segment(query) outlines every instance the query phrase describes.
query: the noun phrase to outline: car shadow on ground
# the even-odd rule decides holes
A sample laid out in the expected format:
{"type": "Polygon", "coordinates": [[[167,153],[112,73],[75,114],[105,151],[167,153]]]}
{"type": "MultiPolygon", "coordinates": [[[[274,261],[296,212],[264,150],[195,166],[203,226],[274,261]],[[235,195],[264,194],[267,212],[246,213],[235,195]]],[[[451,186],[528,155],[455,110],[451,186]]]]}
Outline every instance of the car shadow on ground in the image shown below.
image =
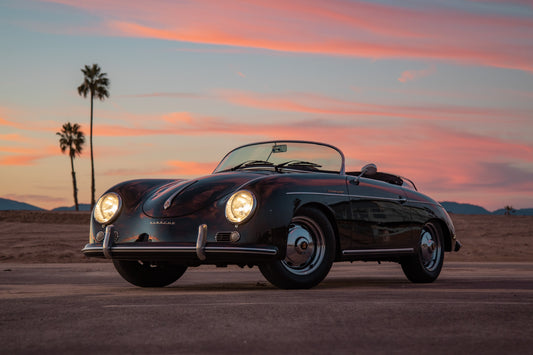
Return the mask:
{"type": "Polygon", "coordinates": [[[141,288],[125,284],[126,288],[130,289],[126,292],[140,292],[149,291],[153,293],[170,294],[177,292],[209,292],[218,293],[270,291],[295,291],[306,292],[316,290],[336,290],[340,289],[351,290],[367,290],[371,289],[376,290],[395,290],[399,289],[408,290],[441,290],[445,291],[458,290],[465,290],[474,288],[488,291],[493,290],[509,289],[520,290],[533,290],[533,283],[529,280],[525,279],[509,280],[487,280],[483,279],[475,280],[470,279],[466,280],[438,280],[432,283],[424,284],[419,284],[413,283],[406,279],[399,277],[367,278],[356,277],[352,278],[347,277],[343,278],[337,278],[327,279],[314,288],[299,290],[284,290],[277,288],[266,281],[257,281],[253,282],[247,281],[237,282],[202,283],[186,284],[182,284],[178,281],[171,285],[161,288],[141,288]]]}
{"type": "MultiPolygon", "coordinates": [[[[252,292],[259,291],[287,291],[278,288],[265,281],[248,282],[250,281],[236,282],[212,283],[199,283],[184,285],[178,282],[163,288],[140,288],[132,286],[131,290],[149,290],[164,293],[171,293],[177,291],[184,292],[218,292],[222,293],[227,292],[244,292],[248,291],[252,292]]],[[[396,288],[403,288],[414,285],[407,280],[395,278],[382,278],[378,279],[364,278],[343,278],[337,279],[325,280],[317,286],[308,290],[287,290],[290,291],[300,291],[305,292],[311,290],[343,289],[350,288],[359,288],[363,289],[370,288],[381,288],[385,289],[396,288]]]]}

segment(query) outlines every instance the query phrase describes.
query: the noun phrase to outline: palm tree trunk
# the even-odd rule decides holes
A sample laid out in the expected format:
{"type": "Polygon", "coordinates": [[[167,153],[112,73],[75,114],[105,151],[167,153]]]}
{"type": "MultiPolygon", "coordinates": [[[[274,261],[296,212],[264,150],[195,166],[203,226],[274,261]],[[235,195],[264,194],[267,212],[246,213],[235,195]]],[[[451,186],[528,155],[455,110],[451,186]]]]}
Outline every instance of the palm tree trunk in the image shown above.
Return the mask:
{"type": "Polygon", "coordinates": [[[91,100],[90,121],[90,144],[91,166],[91,210],[92,210],[95,204],[95,177],[94,168],[93,147],[93,93],[91,90],[91,100]]]}
{"type": "Polygon", "coordinates": [[[71,162],[71,166],[73,185],[73,190],[75,206],[76,211],[79,211],[79,207],[77,193],[77,186],[75,173],[74,169],[73,158],[72,155],[70,158],[71,162]]]}

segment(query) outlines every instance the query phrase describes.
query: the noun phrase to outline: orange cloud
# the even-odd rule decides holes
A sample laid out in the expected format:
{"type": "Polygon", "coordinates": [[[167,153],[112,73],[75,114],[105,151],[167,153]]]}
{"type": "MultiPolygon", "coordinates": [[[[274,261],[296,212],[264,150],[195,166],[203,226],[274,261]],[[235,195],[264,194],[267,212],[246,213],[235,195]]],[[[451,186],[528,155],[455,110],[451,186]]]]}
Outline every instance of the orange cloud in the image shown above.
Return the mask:
{"type": "Polygon", "coordinates": [[[0,126],[13,127],[11,128],[22,129],[26,129],[27,127],[25,125],[18,123],[10,121],[1,117],[0,118],[0,126]]]}
{"type": "MultiPolygon", "coordinates": [[[[22,136],[18,134],[13,134],[0,134],[0,140],[15,142],[20,143],[26,143],[31,142],[31,139],[27,137],[22,136]]],[[[1,151],[1,146],[0,149],[1,151]]]]}
{"type": "Polygon", "coordinates": [[[196,162],[184,161],[167,161],[166,164],[169,169],[164,171],[167,174],[182,176],[197,176],[210,174],[217,166],[218,162],[200,163],[196,162]]]}
{"type": "Polygon", "coordinates": [[[43,156],[37,155],[33,156],[27,155],[23,155],[25,156],[14,156],[0,157],[0,166],[30,166],[35,164],[35,161],[43,158],[43,156]]]}
{"type": "Polygon", "coordinates": [[[9,127],[21,130],[39,132],[46,132],[55,133],[61,129],[61,125],[54,121],[30,122],[18,123],[20,122],[13,122],[12,120],[8,120],[0,117],[0,126],[9,127]]]}
{"type": "Polygon", "coordinates": [[[0,166],[30,166],[35,165],[37,161],[52,156],[61,154],[59,148],[52,146],[48,146],[41,149],[31,148],[9,147],[0,146],[0,152],[9,154],[5,156],[0,156],[0,166]]]}
{"type": "Polygon", "coordinates": [[[533,53],[530,46],[533,41],[533,22],[531,18],[501,14],[473,13],[447,7],[410,8],[405,6],[378,4],[363,1],[323,0],[275,0],[246,3],[233,1],[199,0],[187,3],[158,0],[147,2],[92,0],[94,1],[42,0],[64,4],[82,9],[102,18],[104,23],[100,34],[145,38],[154,38],[175,41],[262,49],[288,52],[347,56],[372,59],[391,58],[432,59],[516,69],[533,72],[533,53]]]}
{"type": "Polygon", "coordinates": [[[104,175],[113,176],[168,176],[173,176],[178,178],[187,177],[196,177],[210,174],[214,170],[218,163],[219,162],[207,162],[207,163],[187,161],[177,161],[174,160],[170,161],[163,162],[164,167],[157,169],[118,169],[108,170],[104,175]]]}

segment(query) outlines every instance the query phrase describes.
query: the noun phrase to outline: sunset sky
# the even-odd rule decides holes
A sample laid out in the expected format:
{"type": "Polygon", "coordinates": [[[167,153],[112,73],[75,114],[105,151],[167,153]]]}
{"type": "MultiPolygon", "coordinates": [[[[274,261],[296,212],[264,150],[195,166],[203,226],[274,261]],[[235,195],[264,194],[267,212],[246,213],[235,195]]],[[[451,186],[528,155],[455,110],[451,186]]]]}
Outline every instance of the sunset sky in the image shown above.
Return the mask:
{"type": "Polygon", "coordinates": [[[347,170],[357,170],[366,163],[375,162],[380,170],[411,177],[421,191],[438,200],[477,204],[492,211],[510,204],[516,208],[533,207],[533,0],[415,0],[393,1],[307,0],[230,1],[210,0],[171,1],[87,0],[0,0],[0,197],[30,203],[46,209],[73,205],[69,157],[61,154],[56,133],[65,122],[79,123],[88,139],[82,156],[75,160],[80,202],[90,203],[89,100],[80,97],[75,89],[83,82],[82,66],[98,63],[111,81],[109,100],[95,102],[95,160],[97,196],[117,182],[137,178],[193,177],[210,173],[227,151],[241,144],[272,139],[295,139],[323,141],[339,147],[347,157],[347,170]]]}

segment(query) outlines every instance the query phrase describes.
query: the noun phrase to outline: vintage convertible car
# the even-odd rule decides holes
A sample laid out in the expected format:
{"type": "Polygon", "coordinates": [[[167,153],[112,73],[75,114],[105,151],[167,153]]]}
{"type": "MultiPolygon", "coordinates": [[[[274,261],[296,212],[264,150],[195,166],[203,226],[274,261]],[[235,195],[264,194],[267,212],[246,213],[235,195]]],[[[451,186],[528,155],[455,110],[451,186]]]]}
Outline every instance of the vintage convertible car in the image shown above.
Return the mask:
{"type": "Polygon", "coordinates": [[[268,281],[280,288],[310,288],[321,282],[327,275],[334,261],[397,261],[410,281],[420,283],[434,282],[441,270],[445,251],[458,251],[460,247],[451,219],[441,205],[418,191],[410,180],[380,171],[372,163],[355,172],[345,172],[345,157],[340,150],[328,144],[300,141],[272,141],[249,144],[235,149],[225,156],[211,175],[189,180],[169,180],[151,179],[127,181],[113,187],[100,197],[92,213],[89,243],[82,249],[85,256],[110,258],[120,275],[132,284],[143,287],[162,287],[172,283],[182,276],[188,267],[203,264],[257,266],[268,281]]]}

